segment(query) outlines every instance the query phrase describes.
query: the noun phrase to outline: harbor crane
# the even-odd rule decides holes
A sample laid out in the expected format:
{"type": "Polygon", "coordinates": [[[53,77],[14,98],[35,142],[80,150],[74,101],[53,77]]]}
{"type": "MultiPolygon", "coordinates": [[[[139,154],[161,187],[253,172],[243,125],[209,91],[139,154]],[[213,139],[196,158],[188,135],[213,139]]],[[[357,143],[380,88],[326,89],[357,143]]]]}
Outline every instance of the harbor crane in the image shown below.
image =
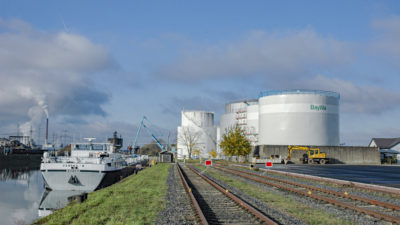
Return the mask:
{"type": "Polygon", "coordinates": [[[135,138],[134,145],[133,145],[135,149],[138,148],[137,143],[138,137],[141,131],[142,127],[145,128],[146,131],[152,138],[160,148],[162,152],[165,151],[167,151],[166,146],[163,145],[156,137],[151,131],[151,130],[145,123],[146,120],[150,125],[151,123],[146,116],[143,116],[143,117],[140,124],[135,138]]]}

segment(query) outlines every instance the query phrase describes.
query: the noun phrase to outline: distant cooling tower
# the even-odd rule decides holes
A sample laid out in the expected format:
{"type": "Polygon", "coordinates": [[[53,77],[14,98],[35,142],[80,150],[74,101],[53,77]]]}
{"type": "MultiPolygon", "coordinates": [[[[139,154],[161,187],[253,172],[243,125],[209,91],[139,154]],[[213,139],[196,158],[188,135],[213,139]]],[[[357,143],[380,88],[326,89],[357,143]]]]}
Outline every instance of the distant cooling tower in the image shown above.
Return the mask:
{"type": "Polygon", "coordinates": [[[340,97],[338,93],[323,91],[295,90],[293,91],[286,91],[264,92],[260,93],[259,100],[259,126],[258,145],[309,145],[316,146],[339,145],[339,101],[340,97]]]}

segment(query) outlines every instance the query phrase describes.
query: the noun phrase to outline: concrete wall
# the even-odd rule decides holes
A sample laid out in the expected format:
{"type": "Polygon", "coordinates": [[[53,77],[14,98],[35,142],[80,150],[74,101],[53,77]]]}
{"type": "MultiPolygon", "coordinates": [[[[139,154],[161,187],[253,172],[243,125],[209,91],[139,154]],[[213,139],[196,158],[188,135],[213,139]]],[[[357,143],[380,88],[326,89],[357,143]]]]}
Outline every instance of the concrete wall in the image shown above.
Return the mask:
{"type": "MultiPolygon", "coordinates": [[[[331,164],[380,164],[380,155],[378,147],[364,147],[342,146],[319,146],[321,152],[325,153],[329,159],[331,164]]],[[[280,155],[283,160],[288,156],[288,145],[260,145],[262,146],[257,146],[253,153],[259,152],[260,158],[270,158],[271,155],[280,155]]],[[[295,150],[297,151],[293,151],[292,160],[290,160],[294,163],[301,163],[300,158],[302,158],[303,154],[307,152],[303,151],[299,151],[295,150]]]]}

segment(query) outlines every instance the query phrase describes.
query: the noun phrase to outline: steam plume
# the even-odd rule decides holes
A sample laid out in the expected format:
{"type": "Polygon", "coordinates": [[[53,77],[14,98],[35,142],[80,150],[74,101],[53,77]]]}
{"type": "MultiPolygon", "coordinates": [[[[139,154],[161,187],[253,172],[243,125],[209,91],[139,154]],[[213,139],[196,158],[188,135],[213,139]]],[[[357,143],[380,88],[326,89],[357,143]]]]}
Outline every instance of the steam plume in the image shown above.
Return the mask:
{"type": "Polygon", "coordinates": [[[32,126],[33,127],[37,127],[40,123],[43,115],[43,111],[46,116],[46,120],[49,116],[47,100],[45,95],[38,91],[34,91],[29,87],[22,87],[24,88],[20,88],[19,93],[21,96],[27,99],[33,100],[37,105],[36,106],[32,106],[28,111],[28,116],[29,116],[31,120],[21,125],[20,130],[24,136],[29,136],[29,132],[32,126]]]}

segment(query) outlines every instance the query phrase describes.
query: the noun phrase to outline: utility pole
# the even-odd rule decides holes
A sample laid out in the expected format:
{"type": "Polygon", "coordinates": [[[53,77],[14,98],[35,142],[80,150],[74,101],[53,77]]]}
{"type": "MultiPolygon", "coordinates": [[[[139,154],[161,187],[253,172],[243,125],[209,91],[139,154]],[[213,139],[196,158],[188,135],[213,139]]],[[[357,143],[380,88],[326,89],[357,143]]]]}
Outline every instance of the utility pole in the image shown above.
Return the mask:
{"type": "Polygon", "coordinates": [[[39,125],[38,132],[38,140],[37,138],[38,144],[42,143],[39,141],[41,140],[40,137],[41,125],[39,125]]]}
{"type": "Polygon", "coordinates": [[[168,133],[168,140],[167,147],[167,151],[170,151],[170,130],[168,133]]]}
{"type": "Polygon", "coordinates": [[[31,123],[30,130],[29,142],[29,146],[32,147],[32,125],[31,123]]]}

